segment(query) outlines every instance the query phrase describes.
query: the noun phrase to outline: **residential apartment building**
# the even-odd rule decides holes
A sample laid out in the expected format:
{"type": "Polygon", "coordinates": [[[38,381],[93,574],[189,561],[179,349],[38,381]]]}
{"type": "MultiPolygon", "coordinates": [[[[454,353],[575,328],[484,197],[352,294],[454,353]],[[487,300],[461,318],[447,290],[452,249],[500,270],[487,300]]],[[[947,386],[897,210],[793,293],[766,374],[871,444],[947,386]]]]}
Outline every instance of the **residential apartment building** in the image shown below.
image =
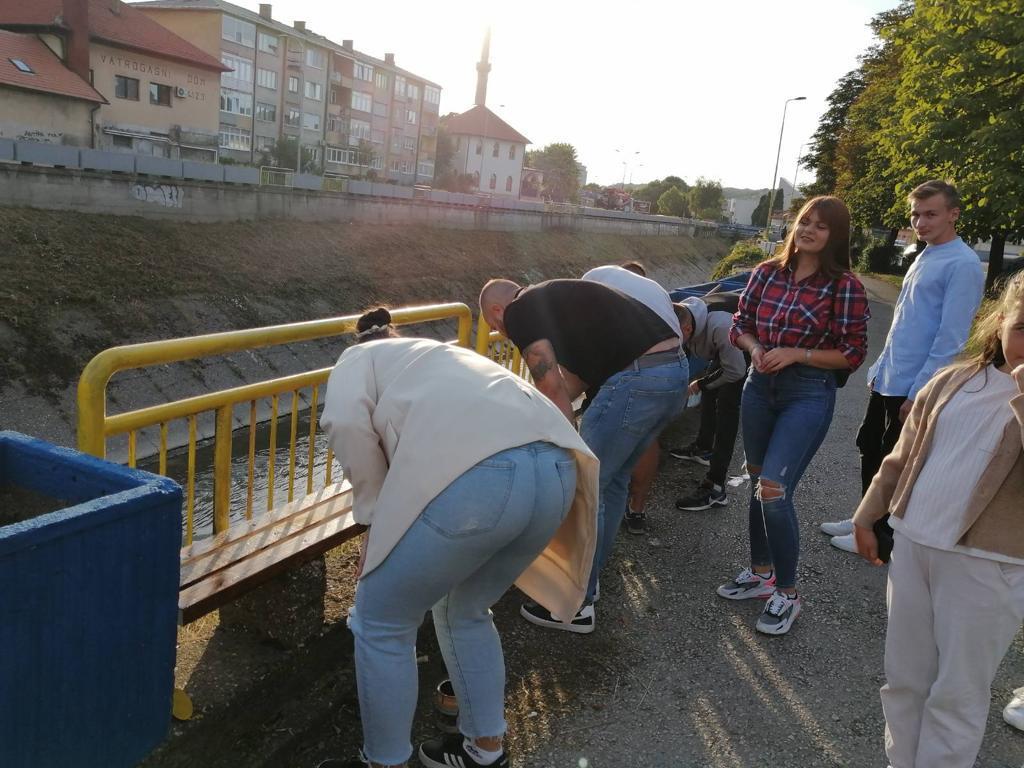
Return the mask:
{"type": "Polygon", "coordinates": [[[221,77],[220,126],[222,154],[242,162],[255,163],[281,138],[298,139],[311,171],[351,176],[376,176],[407,184],[432,182],[441,87],[396,66],[393,53],[380,60],[355,50],[350,39],[339,44],[308,29],[301,20],[290,27],[272,19],[272,5],[262,3],[258,14],[222,0],[153,0],[134,5],[155,20],[189,39],[232,69],[221,77]]]}
{"type": "MultiPolygon", "coordinates": [[[[67,131],[59,128],[60,113],[40,114],[39,106],[26,105],[24,92],[18,101],[5,97],[0,113],[18,113],[22,122],[41,122],[52,138],[61,133],[63,143],[169,157],[216,161],[218,152],[217,82],[224,67],[221,62],[119,0],[0,0],[0,28],[43,42],[75,80],[88,84],[101,98],[90,107],[88,129],[83,130],[78,116],[72,116],[67,131]]],[[[67,85],[68,77],[61,72],[60,79],[67,85]]],[[[43,59],[37,55],[34,60],[43,67],[43,59]]],[[[34,77],[38,84],[46,78],[34,77]]]]}

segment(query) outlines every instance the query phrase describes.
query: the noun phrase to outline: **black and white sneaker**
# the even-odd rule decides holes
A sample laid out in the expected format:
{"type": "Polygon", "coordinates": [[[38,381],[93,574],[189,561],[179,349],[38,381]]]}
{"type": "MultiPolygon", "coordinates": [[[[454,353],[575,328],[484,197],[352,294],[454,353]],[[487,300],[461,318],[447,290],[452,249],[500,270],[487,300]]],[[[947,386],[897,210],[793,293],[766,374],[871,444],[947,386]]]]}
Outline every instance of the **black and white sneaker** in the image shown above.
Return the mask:
{"type": "Polygon", "coordinates": [[[767,603],[755,626],[756,630],[763,633],[773,635],[780,635],[788,632],[801,611],[801,601],[799,595],[791,596],[776,590],[767,603]]]}
{"type": "Polygon", "coordinates": [[[669,455],[673,457],[681,460],[694,462],[703,466],[710,466],[710,461],[712,454],[712,450],[705,450],[694,443],[687,446],[669,450],[669,455]]]}
{"type": "Polygon", "coordinates": [[[717,588],[717,594],[723,598],[735,600],[751,599],[755,598],[766,599],[775,594],[775,577],[774,572],[767,578],[755,572],[750,568],[746,568],[736,577],[732,580],[723,584],[717,588]]]}
{"type": "MultiPolygon", "coordinates": [[[[424,742],[419,749],[419,760],[427,768],[476,768],[483,765],[467,750],[464,736],[460,734],[454,734],[424,742]]],[[[493,768],[509,768],[510,763],[507,751],[503,751],[501,756],[495,761],[489,764],[493,768]]]]}
{"type": "Polygon", "coordinates": [[[680,498],[675,501],[676,508],[685,511],[700,511],[709,509],[716,506],[728,506],[728,493],[720,486],[709,482],[701,484],[697,491],[689,496],[680,498]]]}
{"type": "Polygon", "coordinates": [[[624,517],[627,530],[630,534],[637,535],[643,535],[646,531],[646,514],[643,512],[635,512],[628,509],[624,517]]]}
{"type": "Polygon", "coordinates": [[[537,603],[530,601],[522,605],[520,611],[521,616],[529,622],[539,626],[582,634],[593,633],[595,626],[595,613],[593,605],[583,605],[570,622],[564,622],[537,603]]]}

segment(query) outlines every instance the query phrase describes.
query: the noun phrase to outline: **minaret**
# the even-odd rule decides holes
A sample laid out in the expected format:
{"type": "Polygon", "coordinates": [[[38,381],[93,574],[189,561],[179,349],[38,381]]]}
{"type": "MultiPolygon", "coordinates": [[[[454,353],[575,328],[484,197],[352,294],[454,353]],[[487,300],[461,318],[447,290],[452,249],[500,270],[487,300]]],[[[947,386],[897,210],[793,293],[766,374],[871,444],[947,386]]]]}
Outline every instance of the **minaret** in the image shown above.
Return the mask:
{"type": "Polygon", "coordinates": [[[486,31],[482,49],[481,60],[476,66],[478,77],[475,101],[475,105],[480,106],[485,106],[488,74],[491,68],[489,61],[490,30],[489,26],[486,31]]]}

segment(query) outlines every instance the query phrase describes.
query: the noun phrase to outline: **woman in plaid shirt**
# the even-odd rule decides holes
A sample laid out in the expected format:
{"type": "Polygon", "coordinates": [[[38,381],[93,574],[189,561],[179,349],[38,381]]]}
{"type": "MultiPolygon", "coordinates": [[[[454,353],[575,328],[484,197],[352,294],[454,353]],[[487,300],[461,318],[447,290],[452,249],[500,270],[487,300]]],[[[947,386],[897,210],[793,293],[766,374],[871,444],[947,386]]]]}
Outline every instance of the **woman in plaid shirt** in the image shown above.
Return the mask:
{"type": "Polygon", "coordinates": [[[751,372],[744,387],[741,408],[744,448],[753,486],[749,512],[751,566],[716,591],[727,599],[768,599],[755,629],[767,634],[786,634],[802,608],[796,588],[799,534],[793,494],[802,475],[826,435],[833,415],[837,383],[862,364],[866,353],[869,312],[864,286],[849,270],[850,214],[843,201],[831,196],[813,198],[803,206],[780,254],[755,268],[742,295],[731,332],[732,343],[752,356],[751,372]]]}

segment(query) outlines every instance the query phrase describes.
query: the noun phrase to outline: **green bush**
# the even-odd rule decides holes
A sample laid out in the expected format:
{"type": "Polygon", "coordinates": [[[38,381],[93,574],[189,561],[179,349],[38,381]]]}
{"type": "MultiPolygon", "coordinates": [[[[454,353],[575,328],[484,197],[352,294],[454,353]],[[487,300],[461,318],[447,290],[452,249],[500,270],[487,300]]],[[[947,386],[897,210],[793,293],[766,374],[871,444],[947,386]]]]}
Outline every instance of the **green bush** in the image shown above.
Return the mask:
{"type": "Polygon", "coordinates": [[[711,276],[712,281],[722,279],[733,273],[758,264],[766,258],[756,239],[748,239],[735,244],[728,254],[718,262],[711,276]]]}
{"type": "Polygon", "coordinates": [[[885,238],[871,238],[864,246],[856,263],[856,270],[862,272],[890,273],[894,271],[896,257],[899,253],[899,248],[886,245],[885,238]]]}

